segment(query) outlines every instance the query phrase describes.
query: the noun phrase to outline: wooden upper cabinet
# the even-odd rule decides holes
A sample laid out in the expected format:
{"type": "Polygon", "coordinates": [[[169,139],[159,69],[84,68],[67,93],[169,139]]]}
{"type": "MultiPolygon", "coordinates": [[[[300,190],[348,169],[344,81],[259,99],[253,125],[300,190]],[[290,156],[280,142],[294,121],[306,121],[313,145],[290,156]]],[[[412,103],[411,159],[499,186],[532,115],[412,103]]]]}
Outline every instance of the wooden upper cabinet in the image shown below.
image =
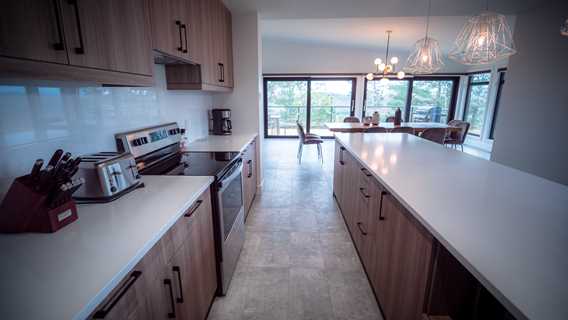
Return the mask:
{"type": "Polygon", "coordinates": [[[61,0],[61,7],[68,49],[69,61],[71,65],[147,75],[152,75],[152,61],[147,28],[147,22],[143,0],[124,0],[120,1],[106,0],[61,0]]]}
{"type": "Polygon", "coordinates": [[[223,75],[224,85],[231,88],[234,86],[233,69],[233,55],[232,48],[233,50],[232,41],[232,16],[230,10],[223,5],[224,18],[223,16],[224,24],[224,55],[223,64],[224,62],[223,75]]]}
{"type": "Polygon", "coordinates": [[[0,55],[8,57],[27,59],[65,64],[68,63],[61,17],[57,1],[47,0],[24,0],[12,1],[4,0],[0,2],[0,55]]]}
{"type": "Polygon", "coordinates": [[[188,41],[187,43],[189,58],[192,62],[198,64],[202,64],[204,55],[203,51],[204,31],[204,18],[202,15],[202,10],[203,2],[200,0],[187,0],[188,12],[188,19],[187,23],[188,33],[188,41]]]}
{"type": "Polygon", "coordinates": [[[190,0],[147,0],[150,20],[152,39],[152,48],[158,52],[174,58],[180,58],[189,61],[191,56],[190,53],[190,47],[191,31],[194,26],[194,23],[189,24],[191,19],[190,12],[191,7],[190,0]]]}

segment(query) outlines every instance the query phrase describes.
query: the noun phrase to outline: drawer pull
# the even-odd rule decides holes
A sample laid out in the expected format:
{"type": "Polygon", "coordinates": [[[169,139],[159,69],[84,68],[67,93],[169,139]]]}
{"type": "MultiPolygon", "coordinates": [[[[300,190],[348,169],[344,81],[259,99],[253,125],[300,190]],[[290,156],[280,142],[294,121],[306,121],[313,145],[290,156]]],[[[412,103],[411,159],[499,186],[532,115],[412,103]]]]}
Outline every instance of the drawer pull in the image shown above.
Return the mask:
{"type": "Polygon", "coordinates": [[[170,299],[172,312],[168,312],[167,316],[169,317],[167,318],[176,318],[175,306],[173,290],[173,287],[170,279],[164,279],[164,285],[169,287],[170,299]]]}
{"type": "Polygon", "coordinates": [[[367,236],[368,233],[363,230],[362,226],[362,222],[357,222],[357,225],[360,231],[363,236],[367,236]]]}
{"type": "Polygon", "coordinates": [[[179,266],[173,266],[172,270],[177,273],[178,282],[179,288],[179,297],[175,299],[177,303],[182,303],[184,302],[183,295],[183,288],[181,276],[181,270],[179,266]]]}
{"type": "Polygon", "coordinates": [[[361,168],[361,171],[366,175],[364,176],[370,177],[373,175],[365,168],[361,168]]]}
{"type": "Polygon", "coordinates": [[[93,316],[94,319],[104,319],[118,302],[135,282],[139,278],[142,273],[141,271],[133,271],[130,275],[129,279],[123,285],[121,289],[117,291],[113,297],[104,305],[102,309],[98,310],[93,316]]]}
{"type": "Polygon", "coordinates": [[[371,197],[370,195],[365,193],[365,188],[361,187],[360,189],[359,187],[361,195],[365,198],[367,199],[371,197]]]}
{"type": "Polygon", "coordinates": [[[382,214],[383,212],[383,208],[384,196],[388,194],[387,193],[386,191],[382,191],[381,194],[381,201],[379,211],[379,220],[385,220],[385,218],[382,214]]]}
{"type": "Polygon", "coordinates": [[[247,176],[249,178],[253,177],[252,176],[252,170],[253,172],[252,164],[252,160],[248,160],[247,163],[249,167],[249,172],[247,176]]]}
{"type": "Polygon", "coordinates": [[[177,48],[178,51],[183,52],[183,46],[182,29],[182,25],[181,21],[177,20],[176,19],[175,23],[178,27],[179,35],[179,44],[180,44],[177,48]]]}
{"type": "Polygon", "coordinates": [[[197,200],[195,204],[189,211],[189,212],[184,215],[186,217],[190,217],[199,207],[202,204],[203,200],[197,200]]]}

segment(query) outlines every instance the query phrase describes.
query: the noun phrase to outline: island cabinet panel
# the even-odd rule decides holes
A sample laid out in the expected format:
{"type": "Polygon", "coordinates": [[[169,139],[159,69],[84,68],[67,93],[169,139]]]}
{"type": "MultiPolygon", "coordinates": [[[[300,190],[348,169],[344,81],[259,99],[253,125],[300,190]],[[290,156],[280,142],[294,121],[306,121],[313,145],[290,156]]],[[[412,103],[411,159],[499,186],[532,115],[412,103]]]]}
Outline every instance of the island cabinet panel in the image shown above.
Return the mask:
{"type": "Polygon", "coordinates": [[[379,301],[386,319],[391,320],[419,319],[423,311],[430,271],[432,254],[434,243],[432,236],[411,216],[393,196],[383,192],[381,205],[379,229],[380,239],[377,243],[376,268],[372,278],[379,301]]]}
{"type": "Polygon", "coordinates": [[[210,192],[206,191],[152,248],[94,312],[90,318],[97,319],[172,319],[204,320],[215,295],[217,284],[211,203],[210,192]]]}
{"type": "Polygon", "coordinates": [[[343,159],[344,153],[346,152],[344,147],[339,144],[340,143],[335,143],[334,160],[334,164],[333,187],[333,192],[338,203],[341,208],[343,201],[343,183],[345,172],[344,174],[345,168],[345,163],[343,159]]]}
{"type": "Polygon", "coordinates": [[[245,214],[245,219],[247,218],[256,194],[257,184],[257,162],[256,158],[257,150],[257,144],[255,138],[245,149],[243,152],[243,160],[244,164],[243,171],[243,190],[245,214]]]}

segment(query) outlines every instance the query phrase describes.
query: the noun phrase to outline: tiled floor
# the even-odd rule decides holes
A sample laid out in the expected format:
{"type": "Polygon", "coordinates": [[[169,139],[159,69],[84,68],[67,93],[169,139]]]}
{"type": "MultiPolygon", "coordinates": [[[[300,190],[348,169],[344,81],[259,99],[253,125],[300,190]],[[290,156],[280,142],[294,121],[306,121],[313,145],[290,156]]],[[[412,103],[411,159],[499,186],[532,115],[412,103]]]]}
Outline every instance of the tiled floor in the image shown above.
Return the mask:
{"type": "Polygon", "coordinates": [[[257,319],[294,320],[298,319],[347,320],[382,319],[376,302],[353,245],[332,196],[333,140],[326,141],[323,146],[324,158],[323,165],[317,161],[315,146],[306,146],[303,163],[299,165],[296,160],[297,140],[283,139],[266,139],[264,146],[264,182],[262,193],[258,195],[248,219],[245,246],[241,254],[237,269],[227,296],[216,300],[210,313],[209,319],[257,319]]]}

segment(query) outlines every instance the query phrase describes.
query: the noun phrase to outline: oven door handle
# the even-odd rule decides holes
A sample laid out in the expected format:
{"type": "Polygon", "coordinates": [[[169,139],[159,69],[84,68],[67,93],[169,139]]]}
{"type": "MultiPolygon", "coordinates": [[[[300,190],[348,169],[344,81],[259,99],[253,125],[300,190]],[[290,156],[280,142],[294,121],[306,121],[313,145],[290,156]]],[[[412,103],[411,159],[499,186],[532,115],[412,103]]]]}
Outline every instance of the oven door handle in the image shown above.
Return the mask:
{"type": "Polygon", "coordinates": [[[219,181],[218,186],[218,192],[223,192],[230,184],[230,182],[242,174],[242,170],[243,166],[242,160],[239,159],[238,162],[231,170],[232,171],[229,175],[225,176],[219,181]]]}

